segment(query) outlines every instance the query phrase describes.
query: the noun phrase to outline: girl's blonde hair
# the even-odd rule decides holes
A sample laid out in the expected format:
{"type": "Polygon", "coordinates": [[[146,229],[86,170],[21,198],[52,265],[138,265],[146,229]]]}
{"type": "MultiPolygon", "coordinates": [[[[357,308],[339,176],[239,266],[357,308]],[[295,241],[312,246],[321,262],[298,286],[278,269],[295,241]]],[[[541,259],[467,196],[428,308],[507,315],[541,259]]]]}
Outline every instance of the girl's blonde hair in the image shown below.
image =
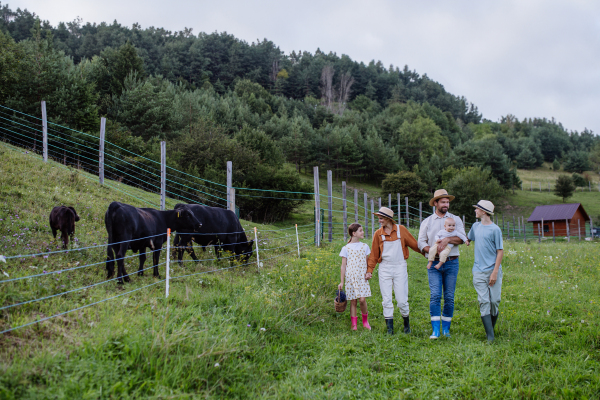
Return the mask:
{"type": "Polygon", "coordinates": [[[362,227],[361,224],[356,223],[352,223],[348,228],[349,239],[350,238],[348,241],[349,244],[352,239],[353,235],[358,229],[362,227]]]}

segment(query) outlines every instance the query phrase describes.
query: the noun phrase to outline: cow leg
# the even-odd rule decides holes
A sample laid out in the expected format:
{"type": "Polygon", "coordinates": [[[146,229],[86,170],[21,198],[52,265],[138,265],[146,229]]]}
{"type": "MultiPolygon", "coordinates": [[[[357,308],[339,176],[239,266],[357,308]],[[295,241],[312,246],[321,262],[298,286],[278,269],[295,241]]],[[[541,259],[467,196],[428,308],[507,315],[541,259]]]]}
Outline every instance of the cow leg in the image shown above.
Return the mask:
{"type": "Polygon", "coordinates": [[[117,252],[116,245],[109,244],[107,247],[107,256],[106,265],[107,275],[107,279],[111,279],[114,275],[114,268],[115,260],[114,262],[115,255],[117,252]]]}
{"type": "Polygon", "coordinates": [[[160,279],[160,276],[158,267],[160,256],[161,251],[159,250],[154,252],[153,253],[153,267],[154,265],[153,272],[153,276],[159,279],[160,279]]]}
{"type": "Polygon", "coordinates": [[[190,242],[188,247],[187,250],[191,257],[195,262],[198,262],[199,260],[194,251],[193,246],[193,242],[190,242]]]}
{"type": "Polygon", "coordinates": [[[66,230],[61,230],[61,236],[63,243],[63,249],[67,249],[69,241],[69,236],[66,230]]]}
{"type": "Polygon", "coordinates": [[[124,258],[126,254],[129,245],[128,241],[120,244],[118,253],[117,254],[117,283],[123,284],[123,281],[130,282],[130,278],[126,272],[124,264],[124,258]]]}
{"type": "Polygon", "coordinates": [[[147,256],[146,255],[146,249],[144,248],[145,249],[141,250],[140,249],[139,262],[138,276],[143,276],[144,274],[143,270],[144,268],[144,264],[146,260],[147,256]]]}
{"type": "Polygon", "coordinates": [[[53,227],[51,227],[52,233],[55,240],[57,235],[57,230],[53,227]]]}

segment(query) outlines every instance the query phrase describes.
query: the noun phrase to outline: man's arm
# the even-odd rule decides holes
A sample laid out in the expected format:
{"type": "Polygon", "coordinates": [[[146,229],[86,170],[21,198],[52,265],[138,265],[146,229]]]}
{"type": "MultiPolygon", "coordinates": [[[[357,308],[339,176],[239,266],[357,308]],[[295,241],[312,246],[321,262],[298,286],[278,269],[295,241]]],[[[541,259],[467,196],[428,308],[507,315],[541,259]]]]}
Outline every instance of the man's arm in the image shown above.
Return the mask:
{"type": "Polygon", "coordinates": [[[428,222],[428,218],[426,218],[421,224],[417,241],[418,247],[422,253],[427,253],[429,252],[429,248],[427,232],[428,222]]]}
{"type": "Polygon", "coordinates": [[[464,243],[462,239],[457,236],[452,236],[454,237],[450,237],[444,238],[442,239],[437,242],[438,248],[438,253],[439,253],[444,250],[449,243],[455,245],[459,245],[464,243]]]}
{"type": "Polygon", "coordinates": [[[497,255],[493,272],[490,276],[489,286],[492,287],[496,283],[498,275],[499,268],[501,264],[501,262],[503,258],[503,249],[499,249],[498,251],[497,249],[497,255]]]}

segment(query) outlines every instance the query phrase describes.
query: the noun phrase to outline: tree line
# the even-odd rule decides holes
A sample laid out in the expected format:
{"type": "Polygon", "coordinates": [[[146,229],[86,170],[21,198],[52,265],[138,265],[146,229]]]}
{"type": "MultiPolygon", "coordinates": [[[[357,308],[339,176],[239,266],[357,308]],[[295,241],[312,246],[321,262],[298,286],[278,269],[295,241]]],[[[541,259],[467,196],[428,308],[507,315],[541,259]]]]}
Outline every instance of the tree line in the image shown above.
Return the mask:
{"type": "MultiPolygon", "coordinates": [[[[234,186],[312,191],[300,178],[298,173],[310,173],[314,164],[333,171],[336,179],[381,182],[391,174],[409,173],[423,185],[422,193],[430,193],[438,186],[473,173],[499,187],[501,192],[520,185],[516,168],[535,168],[546,162],[558,162],[565,170],[581,172],[600,166],[599,138],[587,129],[580,133],[566,130],[557,120],[540,118],[519,120],[510,115],[495,123],[482,118],[476,106],[462,97],[448,93],[441,84],[408,68],[384,67],[381,62],[362,63],[334,53],[299,51],[285,55],[273,42],[265,40],[248,43],[224,32],[194,35],[189,28],[175,33],[161,28],[126,27],[116,23],[85,24],[78,20],[53,26],[31,12],[0,5],[0,104],[37,116],[41,99],[53,104],[48,117],[54,122],[86,132],[97,133],[100,115],[108,118],[107,140],[115,140],[120,146],[152,159],[158,159],[158,141],[167,139],[170,151],[169,163],[180,169],[219,182],[224,182],[223,161],[230,158],[235,164],[234,186]]],[[[267,219],[283,218],[292,206],[273,216],[274,205],[253,205],[240,203],[244,215],[267,219]]]]}

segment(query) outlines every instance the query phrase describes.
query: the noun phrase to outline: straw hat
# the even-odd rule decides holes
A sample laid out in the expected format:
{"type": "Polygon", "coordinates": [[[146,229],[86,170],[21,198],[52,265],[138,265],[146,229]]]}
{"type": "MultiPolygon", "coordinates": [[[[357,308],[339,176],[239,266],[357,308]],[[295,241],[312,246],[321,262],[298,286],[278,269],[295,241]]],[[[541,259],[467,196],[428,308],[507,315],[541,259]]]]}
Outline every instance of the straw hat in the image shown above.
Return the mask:
{"type": "Polygon", "coordinates": [[[473,207],[478,208],[487,213],[491,215],[495,214],[494,213],[494,205],[492,202],[485,200],[480,200],[477,205],[473,205],[473,207]]]}
{"type": "Polygon", "coordinates": [[[379,211],[372,213],[375,215],[384,217],[392,220],[393,222],[394,220],[394,212],[389,208],[385,207],[381,207],[379,210],[379,211]]]}
{"type": "Polygon", "coordinates": [[[445,189],[439,189],[434,192],[434,197],[429,201],[429,205],[433,207],[434,205],[434,201],[435,201],[441,198],[447,198],[451,201],[454,200],[455,196],[449,195],[445,189]]]}

